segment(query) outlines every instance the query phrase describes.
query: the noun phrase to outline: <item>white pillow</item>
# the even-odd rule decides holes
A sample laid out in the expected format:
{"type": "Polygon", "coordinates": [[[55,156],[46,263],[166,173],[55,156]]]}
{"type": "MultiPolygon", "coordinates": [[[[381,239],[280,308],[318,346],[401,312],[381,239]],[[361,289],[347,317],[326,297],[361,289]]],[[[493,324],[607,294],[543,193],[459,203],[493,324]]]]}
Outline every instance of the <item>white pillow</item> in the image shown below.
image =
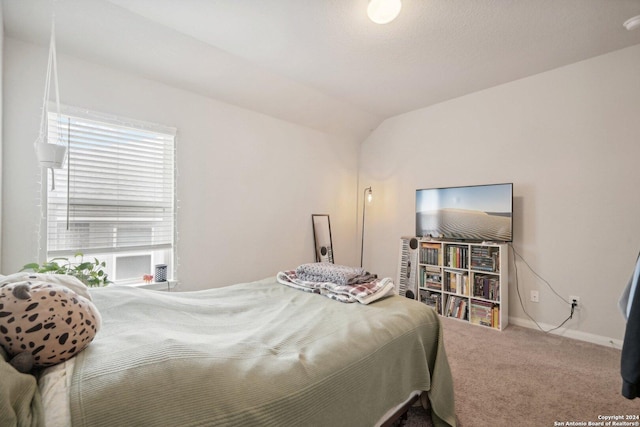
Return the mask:
{"type": "Polygon", "coordinates": [[[5,284],[31,280],[36,281],[41,281],[66,287],[73,291],[77,294],[91,301],[92,299],[87,286],[82,281],[75,277],[70,275],[44,273],[20,272],[5,276],[0,276],[0,287],[5,284]]]}

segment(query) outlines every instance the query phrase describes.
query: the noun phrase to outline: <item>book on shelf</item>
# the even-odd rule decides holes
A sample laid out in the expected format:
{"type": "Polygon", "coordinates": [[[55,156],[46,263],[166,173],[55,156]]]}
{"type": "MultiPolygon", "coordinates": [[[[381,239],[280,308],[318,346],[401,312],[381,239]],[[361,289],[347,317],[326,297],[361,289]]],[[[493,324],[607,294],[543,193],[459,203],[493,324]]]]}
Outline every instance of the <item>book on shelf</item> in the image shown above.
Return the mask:
{"type": "Polygon", "coordinates": [[[486,275],[487,274],[475,274],[474,277],[473,292],[473,296],[495,301],[499,300],[500,296],[500,281],[498,277],[486,275]]]}
{"type": "Polygon", "coordinates": [[[492,325],[490,325],[494,328],[499,328],[500,324],[499,315],[499,306],[495,304],[492,308],[492,325]]]}
{"type": "Polygon", "coordinates": [[[499,272],[500,258],[499,260],[500,253],[498,248],[482,246],[471,246],[471,269],[492,272],[499,272]]]}
{"type": "Polygon", "coordinates": [[[465,246],[449,245],[446,247],[447,253],[447,266],[453,268],[458,268],[462,269],[467,268],[467,262],[468,248],[465,246]]]}
{"type": "Polygon", "coordinates": [[[441,290],[442,288],[442,275],[439,269],[432,270],[427,267],[421,267],[420,270],[421,275],[420,279],[420,283],[422,287],[426,287],[441,290]]]}
{"type": "Polygon", "coordinates": [[[420,247],[419,258],[419,262],[422,264],[438,265],[442,265],[442,260],[441,245],[434,243],[422,243],[420,247]]]}
{"type": "Polygon", "coordinates": [[[438,313],[442,313],[442,296],[440,293],[432,292],[424,289],[420,289],[420,301],[429,306],[435,309],[438,313]]]}
{"type": "Polygon", "coordinates": [[[444,315],[448,317],[452,317],[465,320],[468,320],[467,311],[467,299],[455,296],[449,296],[446,303],[444,315]]]}
{"type": "Polygon", "coordinates": [[[445,281],[444,290],[448,292],[456,293],[460,295],[469,295],[469,278],[468,274],[461,272],[445,271],[445,281]]]}
{"type": "Polygon", "coordinates": [[[491,302],[475,300],[472,299],[471,302],[469,322],[474,324],[486,326],[494,328],[499,328],[500,324],[500,309],[499,305],[491,302]]]}

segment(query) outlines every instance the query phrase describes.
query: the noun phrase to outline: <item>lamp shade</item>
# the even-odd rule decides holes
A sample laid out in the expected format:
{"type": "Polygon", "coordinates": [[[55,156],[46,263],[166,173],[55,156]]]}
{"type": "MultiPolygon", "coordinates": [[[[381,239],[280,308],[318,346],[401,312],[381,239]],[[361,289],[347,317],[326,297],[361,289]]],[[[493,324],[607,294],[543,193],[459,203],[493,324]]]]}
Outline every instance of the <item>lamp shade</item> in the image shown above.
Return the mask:
{"type": "Polygon", "coordinates": [[[381,24],[386,24],[394,20],[398,15],[402,7],[401,0],[370,0],[368,5],[367,12],[368,16],[374,23],[381,24]]]}

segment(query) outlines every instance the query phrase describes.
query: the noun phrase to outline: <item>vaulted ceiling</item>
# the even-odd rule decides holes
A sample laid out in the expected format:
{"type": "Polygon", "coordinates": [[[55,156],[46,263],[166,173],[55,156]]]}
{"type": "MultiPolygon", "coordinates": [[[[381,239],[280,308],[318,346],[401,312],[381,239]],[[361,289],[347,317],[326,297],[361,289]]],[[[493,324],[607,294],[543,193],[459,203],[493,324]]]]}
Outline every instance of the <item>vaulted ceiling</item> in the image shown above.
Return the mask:
{"type": "Polygon", "coordinates": [[[52,10],[55,10],[58,51],[119,69],[269,115],[324,131],[362,138],[386,118],[640,43],[640,29],[628,32],[622,25],[627,19],[640,14],[640,0],[404,0],[399,18],[387,25],[374,24],[366,17],[366,0],[3,0],[4,35],[44,45],[48,42],[52,10]]]}

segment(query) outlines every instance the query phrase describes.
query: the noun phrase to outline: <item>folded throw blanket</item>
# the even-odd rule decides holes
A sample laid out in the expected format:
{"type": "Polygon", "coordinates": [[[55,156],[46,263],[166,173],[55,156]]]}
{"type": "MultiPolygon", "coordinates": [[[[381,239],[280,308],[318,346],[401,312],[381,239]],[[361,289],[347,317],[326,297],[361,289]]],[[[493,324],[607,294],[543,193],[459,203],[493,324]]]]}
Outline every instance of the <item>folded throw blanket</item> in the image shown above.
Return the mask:
{"type": "Polygon", "coordinates": [[[341,285],[347,285],[350,280],[353,280],[368,273],[363,268],[344,266],[331,263],[319,262],[321,263],[313,263],[303,264],[296,268],[297,277],[301,280],[315,282],[329,282],[341,285]]]}
{"type": "Polygon", "coordinates": [[[348,280],[348,285],[355,285],[365,283],[369,283],[377,279],[377,275],[366,272],[368,273],[354,277],[348,280]]]}
{"type": "Polygon", "coordinates": [[[276,277],[278,282],[303,291],[314,293],[321,293],[322,282],[317,282],[307,281],[299,279],[295,270],[291,270],[287,271],[279,272],[276,277]]]}
{"type": "Polygon", "coordinates": [[[341,302],[350,303],[358,302],[364,304],[369,304],[391,294],[395,293],[395,285],[391,278],[378,279],[374,279],[367,283],[363,283],[352,285],[342,285],[326,281],[316,281],[302,280],[298,275],[296,270],[291,270],[277,273],[277,281],[282,284],[307,292],[318,293],[330,298],[341,302]]]}
{"type": "Polygon", "coordinates": [[[354,285],[341,285],[330,283],[325,283],[322,287],[321,294],[333,299],[344,302],[358,302],[364,304],[369,304],[389,295],[395,294],[395,285],[391,278],[385,278],[381,279],[376,279],[371,282],[354,285]]]}

